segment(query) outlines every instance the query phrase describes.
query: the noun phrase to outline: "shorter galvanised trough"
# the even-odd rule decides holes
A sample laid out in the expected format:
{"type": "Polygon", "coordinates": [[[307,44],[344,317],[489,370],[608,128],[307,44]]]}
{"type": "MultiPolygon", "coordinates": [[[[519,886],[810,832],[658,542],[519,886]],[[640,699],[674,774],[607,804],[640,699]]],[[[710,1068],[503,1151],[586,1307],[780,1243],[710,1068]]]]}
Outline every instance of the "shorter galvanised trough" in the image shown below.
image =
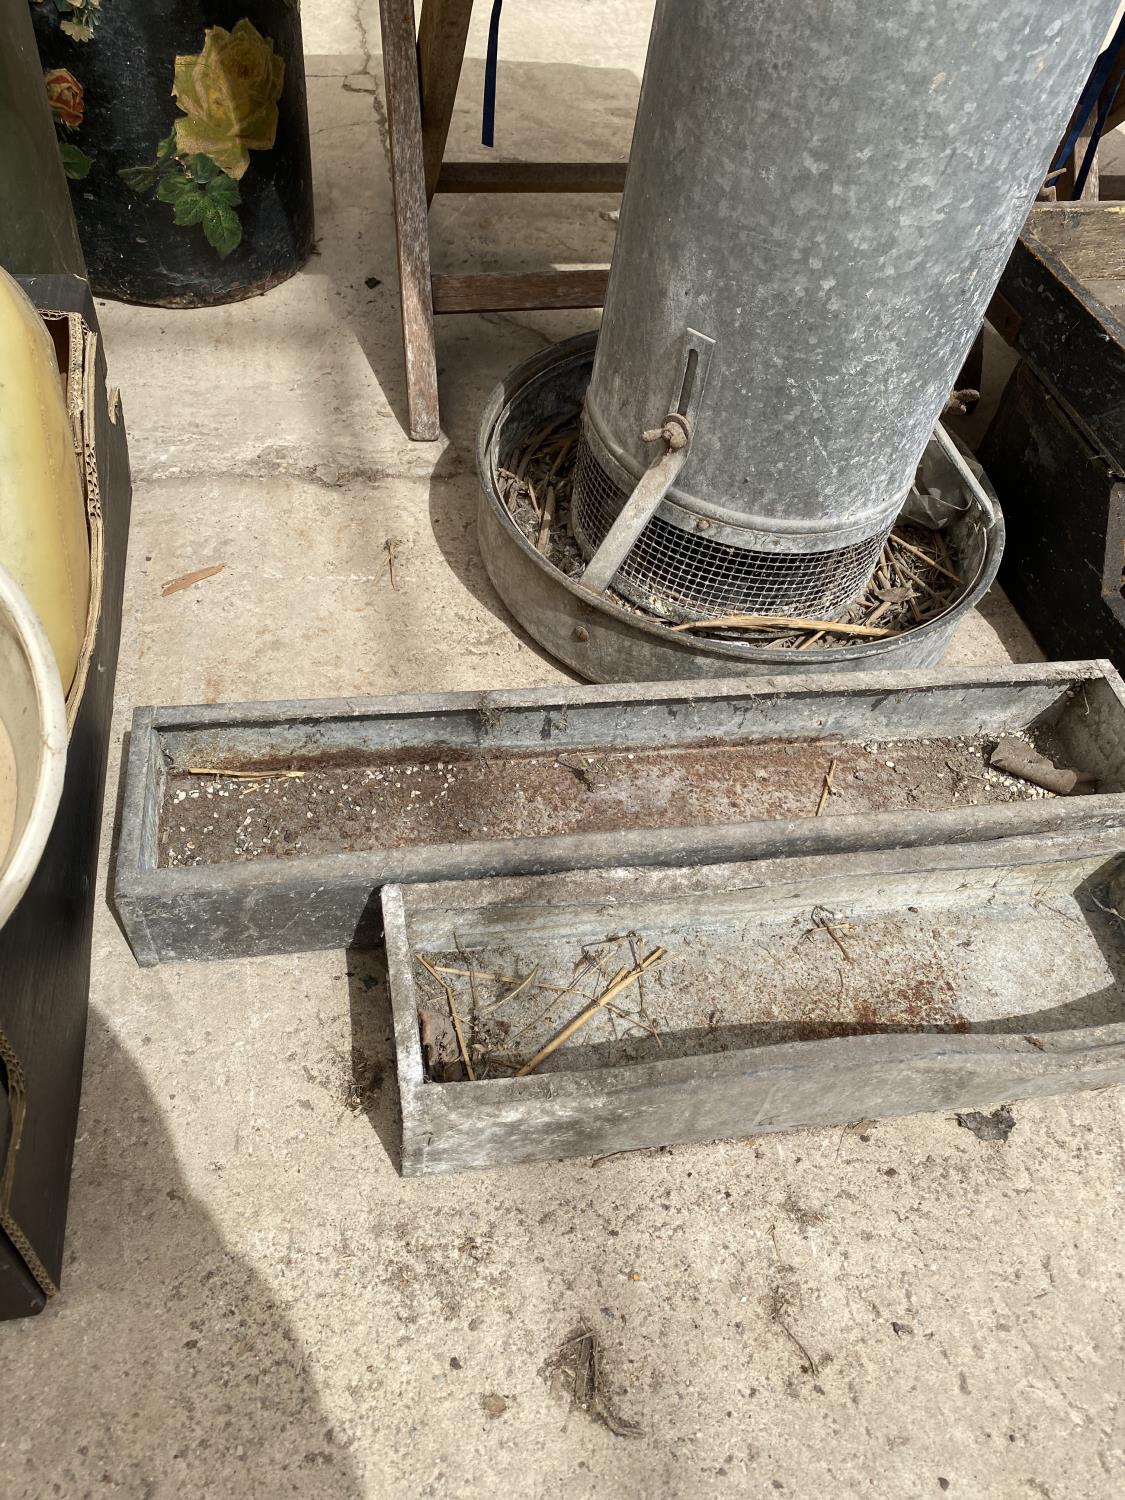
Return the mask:
{"type": "Polygon", "coordinates": [[[137,709],[132,726],[114,890],[119,917],[141,964],[372,944],[381,931],[378,894],[384,884],[632,866],[666,866],[944,844],[1056,833],[1063,836],[1125,831],[1125,689],[1109,664],[1092,662],[813,677],[618,685],[403,697],[137,709]],[[1059,798],[989,769],[989,746],[1010,733],[1027,737],[1054,760],[1093,777],[1092,795],[1059,798]]]}
{"type": "Polygon", "coordinates": [[[633,869],[387,887],[382,896],[402,1113],[402,1172],[409,1175],[637,1149],[932,1110],[960,1109],[1125,1082],[1125,883],[1117,836],[1066,832],[1042,837],[700,867],[633,869]],[[528,1074],[518,1075],[611,987],[611,976],[636,967],[653,958],[641,979],[615,986],[613,1004],[602,1006],[528,1074]]]}

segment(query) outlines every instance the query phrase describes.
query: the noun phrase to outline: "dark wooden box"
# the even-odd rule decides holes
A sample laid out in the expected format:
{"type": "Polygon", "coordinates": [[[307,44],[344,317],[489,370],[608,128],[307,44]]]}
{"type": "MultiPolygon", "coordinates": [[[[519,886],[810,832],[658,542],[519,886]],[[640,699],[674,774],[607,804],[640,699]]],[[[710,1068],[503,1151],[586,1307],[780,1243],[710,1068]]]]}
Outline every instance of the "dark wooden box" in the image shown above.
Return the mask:
{"type": "MultiPolygon", "coordinates": [[[[1069,203],[1034,207],[1004,273],[988,318],[1022,358],[1029,363],[1054,397],[1062,401],[1086,429],[1093,448],[1120,467],[1125,458],[1125,203],[1069,203]]],[[[1009,502],[1002,493],[1006,521],[1009,502]]]]}
{"type": "Polygon", "coordinates": [[[978,454],[1003,504],[1007,533],[1000,580],[1047,656],[1108,656],[1120,669],[1125,663],[1125,598],[1121,595],[1125,523],[1125,203],[1070,203],[1034,207],[1001,281],[989,318],[1022,358],[978,454]]]}
{"type": "Polygon", "coordinates": [[[1008,534],[1000,577],[1007,594],[1048,657],[1087,654],[1108,658],[1120,669],[1125,668],[1125,595],[1121,592],[1125,552],[1125,484],[1120,470],[1025,362],[1016,369],[979,453],[1004,506],[1008,534]]]}

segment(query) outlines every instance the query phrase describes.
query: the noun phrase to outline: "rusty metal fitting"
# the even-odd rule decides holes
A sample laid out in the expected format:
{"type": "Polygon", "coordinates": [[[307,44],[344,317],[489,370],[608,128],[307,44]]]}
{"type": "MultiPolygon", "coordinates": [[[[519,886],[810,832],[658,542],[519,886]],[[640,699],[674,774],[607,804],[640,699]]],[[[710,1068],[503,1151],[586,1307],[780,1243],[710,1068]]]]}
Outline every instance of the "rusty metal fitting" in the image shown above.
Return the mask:
{"type": "Polygon", "coordinates": [[[666,417],[661,428],[644,430],[641,435],[644,442],[651,443],[662,440],[666,443],[669,450],[673,452],[686,448],[690,442],[692,433],[691,425],[687,418],[678,412],[670,412],[666,417]]]}

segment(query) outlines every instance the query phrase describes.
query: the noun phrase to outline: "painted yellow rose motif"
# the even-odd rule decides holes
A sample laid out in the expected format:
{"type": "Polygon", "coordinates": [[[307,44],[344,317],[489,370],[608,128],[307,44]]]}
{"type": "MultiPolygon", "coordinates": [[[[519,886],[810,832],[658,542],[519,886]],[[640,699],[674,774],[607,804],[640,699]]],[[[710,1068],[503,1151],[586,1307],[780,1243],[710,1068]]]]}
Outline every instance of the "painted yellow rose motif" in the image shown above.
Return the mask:
{"type": "Polygon", "coordinates": [[[274,144],[278,121],[277,105],[283,86],[285,61],[274,52],[272,42],[260,34],[249,20],[243,17],[230,32],[220,27],[207,28],[202,54],[176,57],[173,95],[187,118],[175,121],[175,148],[178,156],[204,155],[231,178],[240,180],[249,165],[249,150],[269,150],[274,144]]]}

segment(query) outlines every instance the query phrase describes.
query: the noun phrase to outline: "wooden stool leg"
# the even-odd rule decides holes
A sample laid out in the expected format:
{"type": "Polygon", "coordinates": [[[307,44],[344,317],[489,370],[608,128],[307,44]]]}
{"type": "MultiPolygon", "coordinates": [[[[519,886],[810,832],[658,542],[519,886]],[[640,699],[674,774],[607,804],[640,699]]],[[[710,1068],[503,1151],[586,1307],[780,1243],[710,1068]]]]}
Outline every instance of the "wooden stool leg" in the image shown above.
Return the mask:
{"type": "MultiPolygon", "coordinates": [[[[1073,154],[1062,173],[1056,180],[1057,197],[1059,201],[1071,201],[1078,171],[1082,164],[1089,149],[1093,125],[1092,119],[1082,129],[1073,154]]],[[[1097,200],[1099,196],[1099,179],[1098,162],[1095,147],[1095,156],[1081,194],[1082,201],[1097,200]]]]}
{"type": "Polygon", "coordinates": [[[421,441],[435,440],[440,435],[440,425],[430,269],[428,217],[422,142],[419,82],[413,0],[379,0],[387,108],[389,145],[402,313],[409,428],[411,438],[421,441]]]}
{"type": "Polygon", "coordinates": [[[421,91],[421,115],[427,201],[432,201],[441,169],[466,47],[467,36],[474,0],[422,0],[418,40],[418,55],[421,91]]]}
{"type": "MultiPolygon", "coordinates": [[[[979,393],[982,387],[984,368],[984,355],[985,345],[983,327],[975,339],[956,380],[954,389],[960,391],[973,390],[979,393]]],[[[975,409],[976,402],[973,402],[969,410],[975,409]]]]}

